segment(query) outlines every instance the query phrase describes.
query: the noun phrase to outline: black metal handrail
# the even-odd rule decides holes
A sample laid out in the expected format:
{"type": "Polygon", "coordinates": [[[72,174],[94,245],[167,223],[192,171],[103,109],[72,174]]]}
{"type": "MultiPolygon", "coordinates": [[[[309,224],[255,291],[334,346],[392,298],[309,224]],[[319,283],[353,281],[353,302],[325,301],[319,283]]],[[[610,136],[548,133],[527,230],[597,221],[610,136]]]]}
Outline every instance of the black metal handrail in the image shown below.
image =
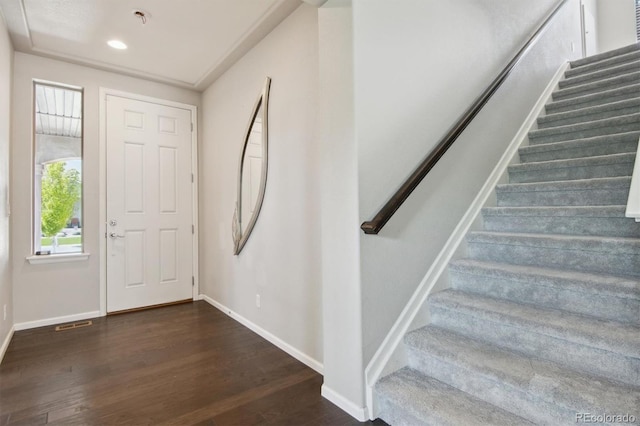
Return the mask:
{"type": "Polygon", "coordinates": [[[474,101],[471,105],[441,139],[435,147],[380,210],[371,221],[362,222],[361,229],[367,234],[377,234],[425,177],[466,128],[507,78],[514,68],[540,37],[551,20],[568,0],[561,0],[548,15],[539,27],[494,80],[474,101]]]}

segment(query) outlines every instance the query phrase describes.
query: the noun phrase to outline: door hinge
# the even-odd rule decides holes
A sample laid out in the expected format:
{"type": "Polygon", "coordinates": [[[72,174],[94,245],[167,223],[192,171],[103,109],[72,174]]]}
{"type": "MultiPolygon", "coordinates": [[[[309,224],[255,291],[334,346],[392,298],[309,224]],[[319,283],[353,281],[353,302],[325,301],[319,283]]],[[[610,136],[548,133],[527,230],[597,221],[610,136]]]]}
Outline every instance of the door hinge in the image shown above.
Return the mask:
{"type": "Polygon", "coordinates": [[[192,276],[192,287],[195,286],[195,278],[196,277],[192,276]]]}
{"type": "Polygon", "coordinates": [[[191,173],[191,181],[193,184],[194,180],[194,175],[195,174],[191,173]]]}
{"type": "Polygon", "coordinates": [[[195,227],[192,223],[192,234],[195,234],[195,227]]]}
{"type": "Polygon", "coordinates": [[[191,124],[191,132],[193,132],[194,128],[194,126],[192,122],[191,124]]]}

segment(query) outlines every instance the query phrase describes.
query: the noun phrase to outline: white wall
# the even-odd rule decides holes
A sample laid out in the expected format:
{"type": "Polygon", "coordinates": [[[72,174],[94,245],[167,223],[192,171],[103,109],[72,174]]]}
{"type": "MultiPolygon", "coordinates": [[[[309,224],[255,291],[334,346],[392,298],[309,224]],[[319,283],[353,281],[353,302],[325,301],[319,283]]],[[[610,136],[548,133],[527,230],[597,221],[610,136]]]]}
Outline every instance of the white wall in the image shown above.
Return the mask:
{"type": "MultiPolygon", "coordinates": [[[[454,2],[435,0],[354,0],[355,98],[355,127],[358,146],[360,221],[369,220],[470,103],[492,79],[556,1],[531,2],[527,0],[461,0],[454,2]]],[[[578,57],[580,42],[579,3],[575,0],[567,5],[541,43],[511,77],[494,99],[377,236],[360,234],[364,364],[368,363],[417,286],[549,80],[565,59],[578,57]],[[571,53],[571,41],[575,47],[575,53],[571,53]]]]}
{"type": "MultiPolygon", "coordinates": [[[[10,103],[11,97],[13,50],[3,17],[0,13],[0,94],[0,142],[0,346],[1,348],[13,325],[13,294],[11,282],[11,270],[9,244],[10,239],[9,218],[9,156],[11,107],[10,103]],[[7,308],[7,318],[2,317],[5,304],[7,308]]],[[[0,352],[0,361],[2,356],[0,352]]]]}
{"type": "Polygon", "coordinates": [[[200,156],[200,288],[201,292],[291,346],[314,362],[322,363],[322,339],[320,235],[319,150],[316,140],[316,120],[318,89],[318,57],[317,8],[303,4],[206,90],[202,97],[203,111],[200,156]],[[234,256],[231,228],[237,189],[237,170],[244,134],[253,105],[261,90],[266,76],[272,77],[269,111],[269,151],[268,177],[262,210],[251,235],[239,256],[234,256]],[[261,295],[261,308],[256,307],[256,293],[261,295]]]}
{"type": "Polygon", "coordinates": [[[636,31],[635,0],[597,0],[598,52],[604,52],[636,43],[636,31]]]}
{"type": "Polygon", "coordinates": [[[99,188],[99,87],[105,87],[199,106],[200,95],[196,92],[49,59],[16,52],[14,70],[11,160],[12,168],[12,214],[11,218],[14,301],[14,320],[16,324],[28,325],[32,322],[99,311],[99,246],[101,237],[98,224],[100,199],[99,188]],[[91,253],[90,260],[81,262],[31,265],[24,259],[31,254],[32,116],[32,79],[38,79],[84,87],[84,142],[83,193],[84,237],[85,251],[91,253]]]}
{"type": "Polygon", "coordinates": [[[350,0],[331,0],[318,10],[320,91],[319,102],[319,144],[322,150],[321,160],[322,202],[322,257],[324,373],[323,395],[331,400],[356,417],[362,417],[362,372],[364,368],[362,358],[362,325],[359,257],[360,253],[357,171],[357,149],[354,130],[353,53],[352,9],[350,0]]]}

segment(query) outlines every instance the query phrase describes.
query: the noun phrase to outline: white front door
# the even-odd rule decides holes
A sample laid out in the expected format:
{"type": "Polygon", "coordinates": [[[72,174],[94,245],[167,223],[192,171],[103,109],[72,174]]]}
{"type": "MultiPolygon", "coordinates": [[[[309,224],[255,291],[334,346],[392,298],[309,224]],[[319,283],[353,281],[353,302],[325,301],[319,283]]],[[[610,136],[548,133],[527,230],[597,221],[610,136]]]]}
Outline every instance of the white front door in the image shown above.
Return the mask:
{"type": "Polygon", "coordinates": [[[191,163],[192,119],[190,110],[178,108],[111,95],[106,96],[107,213],[106,217],[107,312],[112,312],[173,302],[192,298],[192,267],[193,263],[192,242],[192,176],[191,163]]]}

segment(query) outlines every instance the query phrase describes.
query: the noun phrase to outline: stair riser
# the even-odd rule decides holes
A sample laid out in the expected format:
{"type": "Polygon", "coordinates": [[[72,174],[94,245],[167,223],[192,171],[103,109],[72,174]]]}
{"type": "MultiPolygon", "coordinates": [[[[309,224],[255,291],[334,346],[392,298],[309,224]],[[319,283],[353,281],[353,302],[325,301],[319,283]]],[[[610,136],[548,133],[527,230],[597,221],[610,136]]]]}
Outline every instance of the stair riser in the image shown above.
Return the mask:
{"type": "Polygon", "coordinates": [[[552,94],[552,99],[555,101],[570,99],[583,96],[600,93],[601,92],[615,89],[615,88],[627,85],[637,84],[640,75],[637,71],[636,73],[630,73],[604,80],[559,90],[552,94]]]}
{"type": "Polygon", "coordinates": [[[607,274],[640,276],[640,253],[619,252],[615,253],[603,247],[591,248],[588,244],[577,245],[569,250],[537,246],[519,245],[516,240],[508,244],[491,244],[475,242],[468,242],[469,256],[474,259],[532,266],[537,266],[607,274]]]}
{"type": "Polygon", "coordinates": [[[637,43],[627,46],[607,52],[575,60],[570,63],[572,69],[575,69],[597,63],[599,62],[604,63],[608,60],[628,54],[638,52],[640,49],[640,45],[637,43]]]}
{"type": "Polygon", "coordinates": [[[632,72],[640,71],[640,64],[636,61],[629,61],[631,62],[622,63],[611,67],[607,67],[600,70],[575,76],[566,76],[566,72],[565,75],[566,79],[559,82],[559,86],[561,89],[589,83],[604,79],[622,75],[632,72]]]}
{"type": "Polygon", "coordinates": [[[531,278],[499,277],[472,274],[454,270],[450,270],[452,288],[468,292],[516,302],[529,304],[607,319],[640,325],[640,319],[638,315],[640,311],[640,300],[623,298],[599,294],[589,294],[580,289],[566,288],[566,283],[558,282],[553,285],[540,285],[531,278]]]}
{"type": "Polygon", "coordinates": [[[484,229],[488,231],[553,234],[572,235],[599,236],[631,238],[640,238],[640,225],[632,219],[621,217],[589,217],[567,216],[535,216],[483,215],[484,229]]]}
{"type": "Polygon", "coordinates": [[[471,424],[481,426],[533,426],[533,423],[484,402],[448,385],[407,367],[395,372],[379,381],[374,388],[374,395],[380,415],[387,422],[394,425],[400,424],[415,425],[446,425],[457,426],[471,424]]]}
{"type": "Polygon", "coordinates": [[[599,63],[595,63],[575,68],[571,68],[565,72],[566,78],[569,78],[585,74],[596,72],[605,69],[621,65],[640,60],[640,51],[636,51],[625,55],[621,55],[599,63]]]}
{"type": "Polygon", "coordinates": [[[550,336],[531,327],[520,327],[489,320],[480,315],[468,315],[457,310],[446,309],[430,304],[430,312],[432,324],[458,333],[470,337],[478,339],[531,356],[552,361],[570,368],[590,374],[601,375],[626,383],[635,385],[640,377],[640,359],[628,357],[623,355],[550,336]]]}
{"type": "Polygon", "coordinates": [[[529,183],[559,181],[574,180],[596,178],[616,177],[631,176],[633,171],[634,163],[624,163],[573,167],[568,167],[540,170],[522,171],[514,168],[509,170],[510,183],[529,183]]]}
{"type": "Polygon", "coordinates": [[[640,131],[640,120],[635,121],[627,120],[627,122],[619,123],[605,123],[595,122],[584,125],[575,130],[562,128],[559,129],[555,128],[544,129],[540,131],[533,131],[529,133],[529,141],[531,145],[566,141],[628,132],[640,131]]]}
{"type": "Polygon", "coordinates": [[[508,192],[497,189],[497,206],[502,207],[543,206],[583,206],[626,205],[630,188],[623,189],[617,188],[609,189],[582,190],[533,191],[527,192],[508,192]]]}
{"type": "Polygon", "coordinates": [[[476,372],[451,364],[440,359],[436,355],[426,352],[417,352],[409,349],[409,366],[423,373],[505,410],[519,415],[540,424],[568,425],[575,424],[575,410],[566,409],[539,399],[537,395],[532,394],[525,389],[519,389],[508,384],[501,384],[476,372]]]}
{"type": "Polygon", "coordinates": [[[638,144],[637,138],[626,142],[613,142],[609,143],[605,142],[591,146],[587,144],[583,147],[576,146],[571,148],[552,150],[554,151],[530,152],[521,149],[519,153],[521,163],[559,160],[577,158],[581,158],[606,155],[624,153],[633,153],[637,152],[638,144]]]}
{"type": "MultiPolygon", "coordinates": [[[[390,401],[386,398],[378,396],[377,399],[377,405],[379,409],[378,417],[384,419],[387,424],[394,425],[410,425],[425,424],[424,419],[419,419],[409,414],[406,409],[390,401]]],[[[446,422],[441,424],[449,426],[446,422]]]]}
{"type": "Polygon", "coordinates": [[[549,116],[541,117],[538,121],[538,129],[541,129],[574,124],[585,123],[590,121],[616,117],[637,113],[640,109],[640,105],[633,105],[626,107],[617,109],[584,114],[579,116],[560,119],[554,119],[557,117],[549,116]]]}
{"type": "Polygon", "coordinates": [[[636,84],[606,92],[604,92],[583,98],[575,98],[562,101],[551,102],[545,106],[545,111],[547,115],[551,114],[574,111],[575,110],[599,106],[615,102],[628,100],[636,98],[640,95],[640,85],[636,84]]]}

